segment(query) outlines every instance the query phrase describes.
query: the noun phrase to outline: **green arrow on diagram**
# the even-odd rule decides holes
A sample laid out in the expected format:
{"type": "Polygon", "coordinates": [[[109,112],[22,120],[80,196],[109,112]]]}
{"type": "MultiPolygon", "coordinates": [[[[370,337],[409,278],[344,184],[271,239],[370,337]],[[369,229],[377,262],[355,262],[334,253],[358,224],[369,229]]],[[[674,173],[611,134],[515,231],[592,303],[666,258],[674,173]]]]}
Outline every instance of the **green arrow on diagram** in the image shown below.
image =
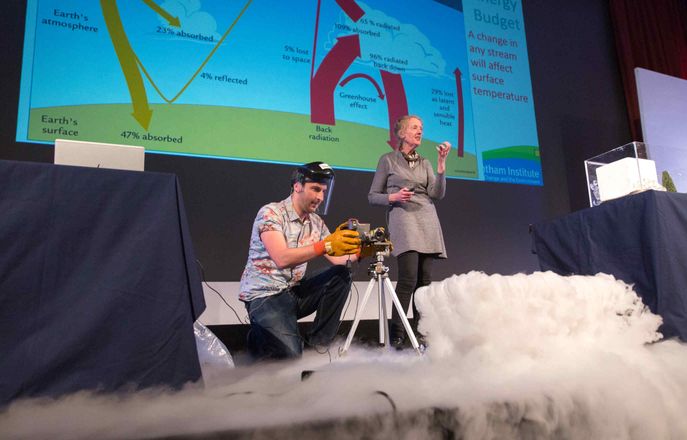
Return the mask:
{"type": "Polygon", "coordinates": [[[117,7],[116,0],[100,0],[101,7],[107,28],[127,83],[133,106],[133,111],[132,115],[145,130],[147,130],[152,116],[152,111],[149,107],[146,92],[140,72],[138,68],[135,55],[124,30],[117,7]]]}
{"type": "Polygon", "coordinates": [[[150,0],[142,0],[147,5],[166,20],[170,25],[176,27],[180,27],[180,22],[178,17],[172,17],[170,13],[169,13],[163,9],[157,4],[150,0]]]}

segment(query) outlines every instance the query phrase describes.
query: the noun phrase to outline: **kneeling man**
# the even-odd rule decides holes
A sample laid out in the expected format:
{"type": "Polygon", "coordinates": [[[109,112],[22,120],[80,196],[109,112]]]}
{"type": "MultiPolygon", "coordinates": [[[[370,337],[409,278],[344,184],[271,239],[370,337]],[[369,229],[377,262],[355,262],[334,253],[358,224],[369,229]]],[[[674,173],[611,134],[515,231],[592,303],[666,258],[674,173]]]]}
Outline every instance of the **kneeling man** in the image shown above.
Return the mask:
{"type": "Polygon", "coordinates": [[[291,358],[301,356],[305,344],[312,346],[328,345],[335,336],[339,325],[341,313],[351,287],[351,276],[345,264],[349,260],[354,261],[360,250],[361,243],[358,232],[339,227],[332,234],[316,211],[326,213],[334,180],[334,172],[326,163],[312,162],[299,167],[294,171],[291,181],[291,195],[284,200],[267,204],[259,210],[253,225],[248,258],[241,280],[239,299],[245,303],[250,319],[248,346],[251,353],[256,359],[273,358],[291,358]],[[304,279],[307,262],[319,256],[327,258],[334,266],[304,279]],[[296,320],[316,312],[315,320],[308,334],[301,336],[296,320]]]}

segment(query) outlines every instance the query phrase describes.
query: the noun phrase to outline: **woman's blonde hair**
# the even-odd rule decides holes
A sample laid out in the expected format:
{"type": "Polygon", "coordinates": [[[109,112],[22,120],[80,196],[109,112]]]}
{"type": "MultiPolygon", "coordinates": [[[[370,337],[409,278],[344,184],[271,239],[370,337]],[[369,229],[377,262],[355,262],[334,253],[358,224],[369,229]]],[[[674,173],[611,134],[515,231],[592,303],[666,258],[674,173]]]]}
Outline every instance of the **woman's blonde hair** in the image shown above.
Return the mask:
{"type": "Polygon", "coordinates": [[[413,118],[419,120],[422,124],[422,120],[419,116],[413,115],[404,115],[397,119],[394,125],[394,133],[397,137],[398,141],[397,149],[400,149],[402,145],[401,132],[405,130],[408,125],[408,121],[413,118]]]}

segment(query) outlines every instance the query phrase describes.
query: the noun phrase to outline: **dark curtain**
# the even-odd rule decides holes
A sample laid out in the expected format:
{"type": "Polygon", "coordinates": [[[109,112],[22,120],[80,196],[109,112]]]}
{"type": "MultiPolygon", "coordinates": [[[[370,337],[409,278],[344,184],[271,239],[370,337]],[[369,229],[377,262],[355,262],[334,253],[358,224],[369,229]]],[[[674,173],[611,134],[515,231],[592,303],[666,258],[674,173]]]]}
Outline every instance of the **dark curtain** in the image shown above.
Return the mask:
{"type": "Polygon", "coordinates": [[[634,72],[634,68],[639,67],[676,77],[687,79],[687,0],[610,0],[610,10],[614,31],[632,135],[634,140],[642,140],[641,124],[634,72]]]}

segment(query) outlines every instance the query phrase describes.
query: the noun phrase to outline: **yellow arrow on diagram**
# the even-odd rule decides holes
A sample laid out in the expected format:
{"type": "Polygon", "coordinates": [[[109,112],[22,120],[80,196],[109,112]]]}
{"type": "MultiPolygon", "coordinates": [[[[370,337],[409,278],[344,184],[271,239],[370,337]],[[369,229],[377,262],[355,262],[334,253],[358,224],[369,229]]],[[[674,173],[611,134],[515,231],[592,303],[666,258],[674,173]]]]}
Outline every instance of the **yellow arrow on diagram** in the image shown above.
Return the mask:
{"type": "Polygon", "coordinates": [[[136,57],[125,33],[120,17],[116,2],[116,0],[100,0],[101,7],[107,28],[127,83],[133,106],[133,111],[132,115],[147,132],[152,115],[152,111],[149,107],[146,92],[140,72],[137,66],[136,57]]]}
{"type": "Polygon", "coordinates": [[[150,0],[142,0],[147,5],[166,20],[170,25],[176,27],[180,27],[180,22],[178,17],[172,17],[170,13],[169,13],[163,9],[157,4],[150,0]]]}

